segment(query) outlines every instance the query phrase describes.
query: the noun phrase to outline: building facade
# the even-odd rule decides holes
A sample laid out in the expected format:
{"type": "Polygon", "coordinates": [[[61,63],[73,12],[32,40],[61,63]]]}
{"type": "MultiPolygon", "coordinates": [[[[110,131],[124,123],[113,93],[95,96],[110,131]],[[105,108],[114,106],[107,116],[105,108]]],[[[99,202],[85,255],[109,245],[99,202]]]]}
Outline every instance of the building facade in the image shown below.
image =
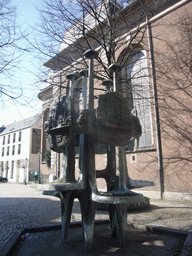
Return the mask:
{"type": "Polygon", "coordinates": [[[0,166],[1,176],[6,177],[9,182],[25,182],[34,181],[34,175],[39,173],[39,162],[41,155],[41,139],[42,119],[42,115],[37,115],[9,125],[8,125],[1,130],[3,130],[0,134],[0,166]]]}
{"type": "MultiPolygon", "coordinates": [[[[134,138],[126,148],[126,155],[129,177],[134,180],[148,180],[153,181],[155,185],[139,189],[144,194],[150,197],[188,199],[192,198],[191,140],[192,118],[192,87],[191,83],[192,69],[191,61],[192,37],[192,28],[191,24],[192,18],[192,5],[191,1],[183,0],[181,1],[148,1],[146,6],[143,0],[146,12],[142,12],[139,1],[132,1],[132,4],[120,12],[122,16],[122,21],[118,21],[119,30],[114,39],[114,43],[118,46],[114,54],[116,62],[123,64],[122,69],[119,75],[120,87],[120,92],[129,102],[129,107],[133,113],[139,117],[142,128],[142,134],[136,147],[134,138]],[[124,24],[131,23],[129,31],[124,24]]],[[[53,71],[49,75],[49,85],[39,94],[39,98],[43,101],[43,106],[44,120],[46,120],[51,101],[57,95],[59,86],[64,88],[68,88],[68,82],[65,77],[68,72],[82,69],[82,59],[77,59],[73,68],[62,60],[70,47],[66,39],[61,46],[60,50],[56,56],[44,64],[53,71]],[[60,61],[60,66],[56,65],[56,59],[60,61]]],[[[105,168],[106,160],[105,154],[96,154],[96,169],[101,170],[105,168]]],[[[103,52],[101,47],[96,42],[92,41],[93,48],[99,52],[99,56],[104,62],[107,57],[103,52]]],[[[95,99],[100,94],[103,88],[100,82],[96,76],[95,81],[95,99]]],[[[76,84],[77,88],[82,84],[79,79],[76,84]]],[[[76,99],[81,99],[77,89],[76,99]]],[[[61,92],[65,95],[69,92],[65,89],[61,92]]],[[[97,181],[102,186],[104,186],[104,181],[97,181]]],[[[51,171],[56,174],[56,167],[51,171]]],[[[59,169],[62,160],[58,161],[59,169]]],[[[95,108],[97,105],[97,100],[95,100],[95,108]]],[[[72,38],[71,45],[75,42],[72,38]]],[[[97,65],[96,70],[100,69],[97,65]]],[[[78,105],[80,101],[76,100],[78,105]]]]}

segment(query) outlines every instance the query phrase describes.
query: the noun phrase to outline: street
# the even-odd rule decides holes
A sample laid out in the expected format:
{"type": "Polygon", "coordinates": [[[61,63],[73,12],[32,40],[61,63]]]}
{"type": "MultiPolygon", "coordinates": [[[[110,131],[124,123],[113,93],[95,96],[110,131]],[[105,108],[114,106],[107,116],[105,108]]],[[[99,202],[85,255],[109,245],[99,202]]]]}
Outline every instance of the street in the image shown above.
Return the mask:
{"type": "MultiPolygon", "coordinates": [[[[60,224],[60,200],[54,197],[42,195],[42,191],[37,191],[35,184],[31,185],[5,183],[1,183],[0,188],[0,255],[2,255],[3,247],[14,235],[16,233],[26,227],[34,227],[47,226],[56,224],[60,224]]],[[[155,200],[151,200],[151,206],[149,209],[145,209],[138,211],[131,211],[128,215],[128,223],[138,226],[157,226],[189,231],[192,231],[192,202],[179,202],[155,200]]],[[[72,221],[81,220],[80,210],[78,201],[75,200],[73,210],[72,221]]],[[[108,219],[108,213],[104,211],[98,211],[95,219],[108,219]]]]}

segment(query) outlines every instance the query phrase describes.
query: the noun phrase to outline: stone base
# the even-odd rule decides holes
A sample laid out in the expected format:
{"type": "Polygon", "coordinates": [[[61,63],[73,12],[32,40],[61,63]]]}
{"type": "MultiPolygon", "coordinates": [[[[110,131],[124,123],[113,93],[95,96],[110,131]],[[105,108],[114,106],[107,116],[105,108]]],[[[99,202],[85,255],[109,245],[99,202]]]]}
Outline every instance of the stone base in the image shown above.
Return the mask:
{"type": "Polygon", "coordinates": [[[95,225],[94,236],[94,244],[92,253],[89,254],[85,253],[82,232],[82,228],[80,227],[80,223],[75,223],[71,224],[70,232],[68,242],[63,245],[61,241],[61,232],[57,226],[55,230],[53,228],[39,229],[28,229],[21,234],[20,238],[14,246],[9,251],[8,255],[12,256],[15,255],[19,256],[23,255],[28,256],[36,255],[40,256],[49,255],[58,255],[56,256],[65,255],[69,256],[71,255],[75,256],[82,255],[92,255],[96,256],[103,255],[127,255],[136,256],[143,255],[141,256],[156,255],[163,256],[167,255],[172,256],[176,255],[189,256],[191,252],[190,234],[173,230],[160,228],[148,227],[145,229],[138,229],[132,225],[128,226],[127,237],[127,242],[124,247],[120,247],[119,243],[119,239],[111,237],[109,223],[102,223],[104,224],[95,225]]]}

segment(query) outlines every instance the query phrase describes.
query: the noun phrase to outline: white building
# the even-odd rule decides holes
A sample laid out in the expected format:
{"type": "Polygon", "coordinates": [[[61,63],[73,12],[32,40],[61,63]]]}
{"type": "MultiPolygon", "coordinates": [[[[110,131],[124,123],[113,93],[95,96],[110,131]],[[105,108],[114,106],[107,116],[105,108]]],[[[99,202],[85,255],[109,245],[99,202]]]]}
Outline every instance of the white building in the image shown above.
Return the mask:
{"type": "Polygon", "coordinates": [[[0,176],[7,177],[9,182],[27,182],[34,179],[34,172],[39,173],[39,169],[41,144],[41,137],[42,119],[42,115],[37,115],[18,122],[13,123],[5,127],[1,127],[0,140],[0,176]]]}

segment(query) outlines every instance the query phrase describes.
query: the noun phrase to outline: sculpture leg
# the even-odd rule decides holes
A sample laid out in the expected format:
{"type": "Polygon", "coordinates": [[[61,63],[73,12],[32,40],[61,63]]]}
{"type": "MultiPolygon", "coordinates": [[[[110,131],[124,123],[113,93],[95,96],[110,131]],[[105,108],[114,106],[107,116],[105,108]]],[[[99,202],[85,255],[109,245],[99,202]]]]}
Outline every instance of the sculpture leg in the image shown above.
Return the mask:
{"type": "Polygon", "coordinates": [[[88,210],[86,216],[85,214],[84,223],[84,232],[85,246],[85,250],[87,251],[91,251],[93,247],[93,243],[94,225],[95,219],[96,207],[96,203],[90,200],[88,210]]]}
{"type": "Polygon", "coordinates": [[[89,199],[88,198],[88,191],[85,191],[84,196],[79,199],[80,200],[82,216],[82,221],[83,229],[85,244],[85,250],[87,251],[91,251],[93,247],[93,239],[94,229],[95,215],[97,207],[96,208],[96,203],[89,199]]]}
{"type": "Polygon", "coordinates": [[[120,246],[124,246],[126,244],[127,238],[127,205],[125,204],[121,204],[116,206],[117,212],[118,221],[119,227],[120,243],[120,246]]]}
{"type": "MultiPolygon", "coordinates": [[[[114,188],[116,176],[116,167],[115,150],[115,146],[108,145],[107,148],[107,162],[106,175],[105,177],[107,185],[107,191],[112,191],[114,188]]],[[[111,204],[109,204],[109,214],[111,231],[112,237],[116,238],[117,236],[117,215],[116,206],[111,204]]]]}
{"type": "Polygon", "coordinates": [[[110,224],[112,237],[116,238],[117,236],[117,215],[116,206],[111,204],[109,204],[109,212],[110,224]]]}
{"type": "Polygon", "coordinates": [[[61,223],[62,241],[63,243],[67,242],[68,234],[69,227],[70,223],[71,216],[73,203],[74,199],[73,192],[68,192],[64,194],[63,195],[61,191],[60,195],[61,194],[60,198],[61,200],[61,223]]]}
{"type": "Polygon", "coordinates": [[[95,160],[94,138],[92,134],[86,134],[85,137],[85,141],[84,154],[86,155],[85,162],[86,175],[87,179],[87,183],[86,190],[83,191],[81,195],[82,195],[80,200],[82,212],[82,216],[83,228],[85,243],[85,249],[86,251],[90,251],[92,249],[93,245],[93,240],[94,224],[96,209],[96,203],[91,199],[92,197],[92,191],[96,189],[96,181],[95,160]]]}

